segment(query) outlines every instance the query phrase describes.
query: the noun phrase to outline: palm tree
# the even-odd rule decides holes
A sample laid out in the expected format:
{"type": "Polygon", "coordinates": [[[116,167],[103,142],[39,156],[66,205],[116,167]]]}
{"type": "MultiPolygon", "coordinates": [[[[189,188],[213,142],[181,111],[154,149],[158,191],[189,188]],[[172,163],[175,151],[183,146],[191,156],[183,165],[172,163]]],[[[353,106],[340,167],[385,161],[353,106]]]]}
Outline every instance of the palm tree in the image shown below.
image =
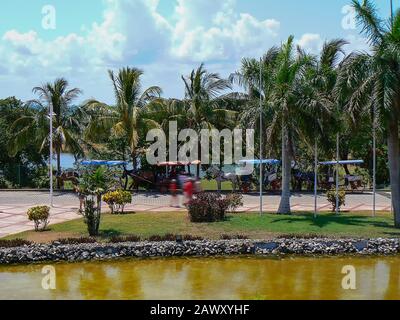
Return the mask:
{"type": "Polygon", "coordinates": [[[19,151],[29,144],[35,143],[40,146],[40,151],[49,146],[49,113],[51,104],[53,108],[53,125],[54,129],[53,136],[53,146],[57,159],[57,169],[58,175],[61,171],[61,152],[70,152],[78,157],[84,154],[80,138],[83,126],[74,119],[71,104],[82,92],[79,88],[68,89],[68,81],[63,78],[59,78],[52,83],[47,83],[39,87],[33,88],[33,93],[38,95],[38,99],[29,101],[32,111],[30,115],[23,116],[16,120],[10,127],[10,131],[15,133],[9,144],[9,151],[10,155],[14,155],[19,151]]]}
{"type": "Polygon", "coordinates": [[[185,104],[182,100],[176,99],[164,99],[160,98],[153,101],[153,103],[149,104],[147,110],[146,116],[150,119],[155,120],[168,136],[169,128],[169,121],[177,121],[178,128],[185,128],[187,124],[188,115],[187,109],[185,104]]]}
{"type": "MultiPolygon", "coordinates": [[[[241,127],[254,129],[256,133],[256,137],[259,137],[260,111],[260,95],[261,97],[263,110],[262,115],[262,121],[265,125],[271,122],[271,111],[266,102],[270,100],[273,86],[273,72],[279,51],[278,47],[271,47],[262,58],[261,61],[253,58],[243,58],[241,64],[240,70],[230,75],[230,81],[245,89],[245,93],[237,98],[241,101],[242,107],[239,116],[239,123],[241,127]],[[260,84],[260,71],[262,72],[261,77],[262,82],[260,84]]],[[[275,148],[268,148],[264,142],[262,149],[262,154],[257,156],[264,158],[271,155],[271,151],[275,148]]],[[[259,145],[254,148],[256,151],[260,150],[259,145]]],[[[266,131],[264,131],[262,135],[266,135],[266,131]]],[[[258,144],[261,142],[256,140],[258,144]]]]}
{"type": "Polygon", "coordinates": [[[273,77],[273,87],[271,97],[268,103],[273,113],[273,118],[271,123],[268,128],[267,136],[271,137],[274,136],[274,131],[280,130],[281,134],[282,152],[282,192],[280,204],[278,210],[278,214],[291,214],[290,201],[291,164],[294,154],[294,138],[299,129],[298,121],[299,117],[299,100],[302,94],[302,84],[308,67],[314,63],[314,57],[306,54],[300,50],[295,55],[293,43],[294,39],[291,35],[285,44],[283,44],[278,54],[273,77]]]}
{"type": "Polygon", "coordinates": [[[318,151],[325,154],[328,158],[334,156],[335,145],[333,137],[339,132],[340,126],[342,124],[341,109],[335,98],[334,91],[336,84],[338,69],[341,59],[345,57],[344,46],[348,43],[342,39],[335,39],[330,41],[326,41],[323,46],[318,58],[313,65],[308,68],[304,79],[301,83],[301,99],[298,99],[300,135],[302,136],[302,141],[307,144],[309,150],[312,150],[315,142],[318,146],[318,151]]]}
{"type": "Polygon", "coordinates": [[[89,109],[95,110],[97,114],[89,124],[87,132],[87,137],[94,141],[107,137],[111,134],[125,139],[129,153],[135,168],[137,167],[137,162],[139,139],[140,135],[145,133],[146,129],[153,127],[158,127],[157,123],[148,117],[146,115],[148,105],[160,98],[162,90],[158,86],[153,86],[141,91],[141,77],[144,73],[141,69],[127,67],[119,70],[116,76],[113,71],[109,71],[109,76],[113,84],[116,102],[116,106],[110,106],[96,100],[90,100],[84,105],[89,109]]]}
{"type": "Polygon", "coordinates": [[[346,102],[345,108],[356,123],[358,116],[375,110],[381,124],[387,136],[390,177],[395,226],[400,228],[400,148],[399,144],[400,86],[400,12],[397,12],[392,21],[384,21],[379,18],[377,9],[372,1],[366,0],[361,4],[357,1],[353,0],[352,5],[355,10],[358,23],[362,28],[362,32],[368,39],[371,49],[371,53],[356,52],[348,56],[341,66],[337,84],[337,90],[338,98],[346,102]]]}
{"type": "MultiPolygon", "coordinates": [[[[187,127],[195,130],[199,134],[202,129],[222,128],[223,125],[233,126],[237,112],[226,108],[226,102],[234,98],[231,94],[223,92],[231,88],[231,83],[227,80],[221,78],[219,74],[215,73],[209,73],[204,67],[202,63],[196,70],[192,70],[191,74],[187,77],[181,76],[185,86],[185,97],[183,101],[185,105],[187,117],[187,127]]],[[[199,140],[198,153],[200,156],[201,147],[199,140]]],[[[196,174],[199,175],[199,166],[196,174]]]]}
{"type": "Polygon", "coordinates": [[[294,146],[295,136],[300,134],[302,114],[306,111],[301,109],[301,99],[305,99],[303,89],[303,83],[309,66],[313,66],[314,58],[298,49],[297,56],[294,51],[293,36],[291,36],[286,43],[279,48],[273,47],[266,53],[260,62],[254,59],[242,59],[242,69],[231,76],[231,80],[244,87],[247,92],[248,104],[241,116],[242,124],[249,125],[256,129],[260,115],[259,102],[261,94],[263,110],[263,122],[266,127],[265,134],[267,139],[263,152],[267,153],[266,146],[274,146],[281,138],[282,166],[282,194],[278,214],[290,214],[290,198],[291,162],[294,156],[294,146]],[[261,72],[261,84],[260,81],[260,70],[261,72]]]}
{"type": "Polygon", "coordinates": [[[293,37],[291,35],[286,43],[279,48],[273,48],[268,51],[260,63],[253,59],[252,60],[244,59],[242,62],[242,71],[231,76],[231,78],[244,86],[248,92],[249,104],[250,107],[242,114],[243,121],[257,127],[257,120],[260,116],[259,111],[259,100],[261,95],[263,107],[264,124],[266,124],[266,129],[265,133],[267,140],[265,145],[271,146],[281,139],[282,165],[282,193],[280,205],[278,211],[279,214],[290,214],[290,197],[291,161],[294,155],[294,137],[299,131],[300,127],[298,122],[300,114],[299,101],[303,94],[301,88],[306,72],[308,66],[312,65],[313,61],[312,57],[299,50],[297,56],[294,51],[293,37]],[[260,67],[262,83],[260,83],[260,67]]]}

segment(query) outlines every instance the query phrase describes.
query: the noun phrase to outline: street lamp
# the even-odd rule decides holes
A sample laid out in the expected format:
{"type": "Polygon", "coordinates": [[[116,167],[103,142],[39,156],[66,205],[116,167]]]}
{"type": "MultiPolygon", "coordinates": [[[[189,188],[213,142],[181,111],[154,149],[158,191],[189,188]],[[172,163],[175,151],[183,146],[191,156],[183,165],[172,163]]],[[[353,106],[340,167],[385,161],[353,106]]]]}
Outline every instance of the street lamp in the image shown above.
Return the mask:
{"type": "Polygon", "coordinates": [[[391,23],[393,27],[393,0],[390,0],[390,5],[391,13],[390,11],[391,19],[391,23]]]}
{"type": "Polygon", "coordinates": [[[50,132],[49,150],[50,154],[49,165],[50,188],[50,207],[53,207],[53,172],[52,168],[53,150],[53,117],[57,115],[53,112],[53,106],[51,102],[49,108],[49,114],[48,116],[50,124],[49,134],[50,132]]]}
{"type": "Polygon", "coordinates": [[[260,215],[264,214],[263,213],[263,165],[263,161],[262,148],[263,150],[262,141],[262,127],[263,123],[262,118],[263,113],[262,108],[262,58],[260,58],[260,79],[259,77],[260,85],[260,94],[259,92],[260,98],[260,102],[259,100],[260,106],[260,178],[259,176],[260,182],[260,187],[259,185],[260,191],[260,215]]]}

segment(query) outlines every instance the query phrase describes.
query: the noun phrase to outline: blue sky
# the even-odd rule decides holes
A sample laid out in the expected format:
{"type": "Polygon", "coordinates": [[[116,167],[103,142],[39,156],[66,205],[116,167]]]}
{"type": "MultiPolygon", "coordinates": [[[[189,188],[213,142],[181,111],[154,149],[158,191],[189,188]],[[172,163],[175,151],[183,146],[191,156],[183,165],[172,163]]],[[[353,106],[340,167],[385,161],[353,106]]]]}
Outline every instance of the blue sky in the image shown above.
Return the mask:
{"type": "MultiPolygon", "coordinates": [[[[344,8],[351,0],[306,0],[300,1],[286,0],[114,0],[2,0],[0,6],[0,98],[14,95],[25,100],[33,98],[31,91],[32,87],[62,76],[67,78],[72,86],[80,87],[84,92],[81,101],[93,97],[109,103],[113,102],[112,89],[106,71],[128,65],[142,68],[145,73],[143,80],[145,86],[158,85],[163,87],[165,97],[182,97],[183,87],[180,76],[187,74],[204,61],[208,69],[227,76],[240,66],[240,59],[245,56],[257,57],[273,45],[279,44],[291,34],[295,36],[296,42],[310,52],[316,53],[326,39],[342,37],[351,42],[347,50],[367,50],[368,46],[356,30],[342,25],[349,13],[344,8]],[[55,10],[55,29],[44,29],[42,25],[43,18],[42,9],[45,5],[51,5],[55,10]]],[[[389,0],[378,0],[377,4],[383,16],[389,16],[389,0]]],[[[400,0],[394,0],[395,7],[400,6],[400,0]]]]}

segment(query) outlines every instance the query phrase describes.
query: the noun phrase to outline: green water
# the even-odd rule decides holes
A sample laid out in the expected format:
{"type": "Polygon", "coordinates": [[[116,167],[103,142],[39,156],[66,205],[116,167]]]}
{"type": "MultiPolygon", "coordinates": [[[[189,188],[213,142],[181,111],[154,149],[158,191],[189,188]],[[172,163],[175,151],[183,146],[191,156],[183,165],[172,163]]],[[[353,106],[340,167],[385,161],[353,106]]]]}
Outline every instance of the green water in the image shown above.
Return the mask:
{"type": "Polygon", "coordinates": [[[42,289],[42,280],[44,276],[41,272],[44,265],[14,266],[0,266],[0,299],[171,299],[175,300],[198,299],[400,299],[400,257],[356,258],[352,257],[334,258],[292,258],[278,259],[247,257],[236,258],[168,259],[140,260],[126,260],[69,264],[63,263],[54,265],[56,273],[56,290],[46,290],[42,289]],[[353,265],[356,271],[356,290],[343,290],[341,281],[345,275],[341,273],[344,265],[353,265]]]}

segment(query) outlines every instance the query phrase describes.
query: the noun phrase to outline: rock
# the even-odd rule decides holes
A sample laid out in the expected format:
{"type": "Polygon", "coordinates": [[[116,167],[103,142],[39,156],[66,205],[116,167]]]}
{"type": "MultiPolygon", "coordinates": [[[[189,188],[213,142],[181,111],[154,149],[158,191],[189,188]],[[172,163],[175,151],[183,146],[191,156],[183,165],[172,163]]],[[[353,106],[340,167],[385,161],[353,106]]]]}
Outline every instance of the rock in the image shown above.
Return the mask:
{"type": "Polygon", "coordinates": [[[280,256],[285,254],[298,255],[343,255],[347,254],[370,255],[392,255],[400,253],[400,246],[399,239],[387,239],[380,238],[376,239],[278,239],[269,241],[251,240],[187,241],[183,243],[169,242],[151,242],[104,244],[98,243],[90,244],[62,245],[58,243],[24,246],[16,248],[0,248],[0,264],[23,263],[28,263],[46,261],[62,261],[97,260],[114,259],[120,257],[140,257],[197,256],[236,255],[241,254],[274,255],[280,256]]]}

